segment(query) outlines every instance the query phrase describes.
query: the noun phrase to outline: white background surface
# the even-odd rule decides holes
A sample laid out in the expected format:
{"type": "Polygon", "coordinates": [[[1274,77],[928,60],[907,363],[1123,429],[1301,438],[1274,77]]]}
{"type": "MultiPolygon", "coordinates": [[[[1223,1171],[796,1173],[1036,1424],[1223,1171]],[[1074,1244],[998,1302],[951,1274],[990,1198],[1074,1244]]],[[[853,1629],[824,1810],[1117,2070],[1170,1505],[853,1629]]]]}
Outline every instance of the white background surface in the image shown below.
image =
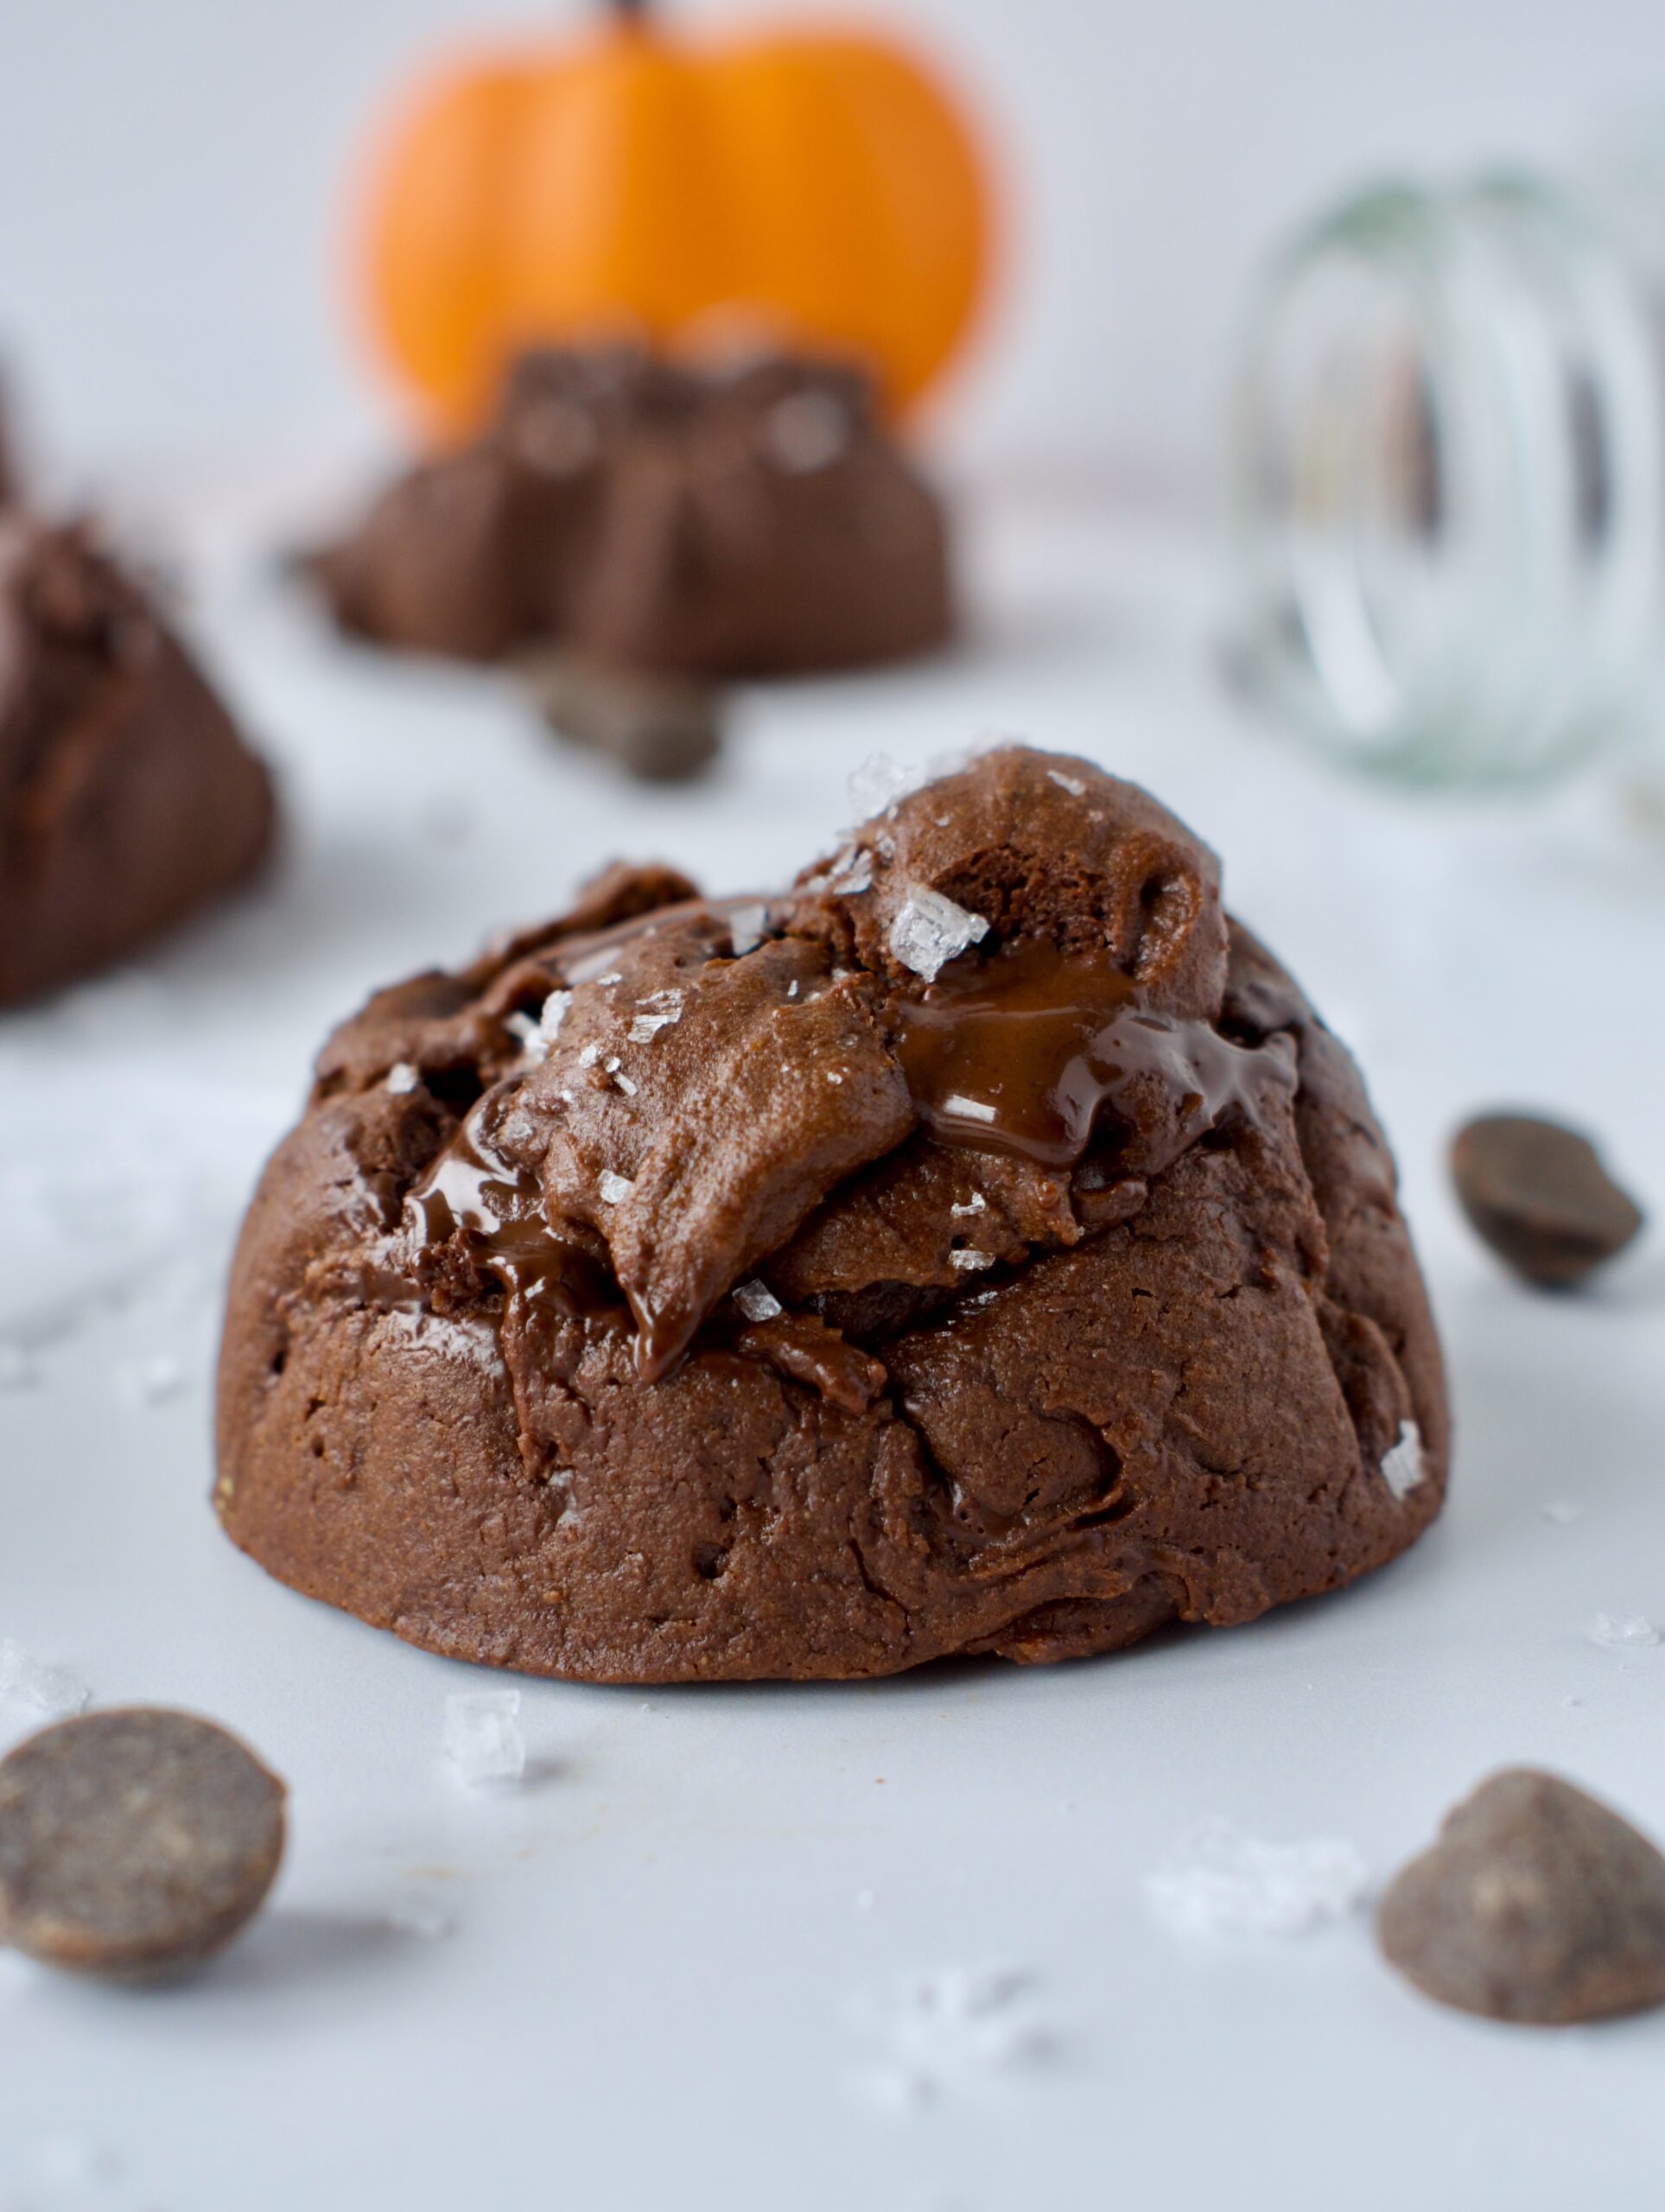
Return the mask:
{"type": "MultiPolygon", "coordinates": [[[[955,449],[983,465],[1042,461],[1147,482],[1195,481],[1212,461],[1222,362],[1253,267],[1276,235],[1365,176],[1386,169],[1454,171],[1500,157],[1564,164],[1641,133],[1665,149],[1665,10],[1649,0],[861,0],[849,10],[926,39],[947,57],[999,138],[1012,229],[1002,314],[944,416],[955,449]]],[[[368,436],[378,423],[346,304],[346,213],[367,116],[435,45],[583,22],[594,0],[0,0],[0,353],[15,359],[72,474],[164,449],[232,459],[368,436]]],[[[696,30],[739,20],[825,16],[828,0],[658,0],[668,19],[696,30]]]]}
{"type": "Polygon", "coordinates": [[[1657,1216],[1665,1205],[1658,1151],[1665,855],[1615,830],[1597,791],[1515,810],[1442,810],[1344,782],[1279,742],[1217,686],[1198,548],[1093,515],[976,517],[983,621],[977,647],[933,670],[749,696],[721,774],[691,792],[628,792],[550,742],[493,678],[380,662],[332,645],[259,564],[253,519],[225,505],[199,512],[181,547],[201,588],[201,633],[284,771],[291,842],[269,887],[132,970],[0,1025],[0,1338],[29,1344],[32,1382],[0,1397],[0,1633],[90,1681],[98,1700],[181,1701],[241,1729],[293,1783],[293,1847],[271,1911],[199,1983],[150,1995],[70,1986],[0,1958],[0,2205],[8,2212],[278,2212],[509,2203],[594,2212],[1006,2212],[1010,2206],[1234,2205],[1276,2212],[1543,2211],[1653,2201],[1665,2163],[1665,2018],[1555,2036],[1494,2028],[1436,2011],[1381,1967],[1363,1917],[1300,1941],[1181,1942],[1149,1916],[1143,1879],[1194,1820],[1220,1813],[1271,1839],[1340,1836],[1385,1875],[1484,1772],[1517,1759],[1561,1768],[1665,1835],[1665,1649],[1599,1650],[1583,1634],[1595,1612],[1665,1614],[1665,1262],[1656,1233],[1588,1297],[1547,1300],[1505,1282],[1456,1220],[1439,1163],[1448,1128],[1476,1106],[1526,1100],[1588,1120],[1657,1216]],[[876,1685],[636,1693],[528,1683],[523,1714],[537,1771],[518,1791],[467,1797],[437,1764],[445,1694],[485,1680],[293,1596],[230,1548],[209,1514],[208,1390],[220,1269],[259,1158],[292,1116],[323,1029],[376,982],[469,950],[498,922],[550,912],[575,879],[615,853],[666,854],[718,887],[787,874],[844,818],[843,778],[875,746],[912,760],[990,731],[1016,731],[1146,779],[1226,855],[1228,893],[1357,1046],[1395,1141],[1451,1352],[1460,1440],[1451,1510],[1414,1554],[1362,1587],[1236,1631],[1173,1635],[1112,1661],[1039,1671],[964,1665],[876,1685]],[[988,2068],[952,2038],[926,2038],[936,2100],[895,2111],[898,1977],[991,1964],[1034,1977],[1014,2015],[1052,2040],[1028,2066],[988,2068]],[[178,1362],[179,1394],[142,1403],[135,1377],[155,1357],[178,1362]]]}

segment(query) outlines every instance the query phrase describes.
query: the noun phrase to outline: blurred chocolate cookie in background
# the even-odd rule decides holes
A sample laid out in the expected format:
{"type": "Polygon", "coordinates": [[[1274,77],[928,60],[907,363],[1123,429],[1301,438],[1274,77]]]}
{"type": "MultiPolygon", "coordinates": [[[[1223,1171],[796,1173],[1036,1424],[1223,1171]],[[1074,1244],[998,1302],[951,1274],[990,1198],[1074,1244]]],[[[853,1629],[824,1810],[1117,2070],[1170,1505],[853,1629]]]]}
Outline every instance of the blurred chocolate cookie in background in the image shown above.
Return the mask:
{"type": "Polygon", "coordinates": [[[941,646],[953,628],[947,523],[938,499],[885,431],[862,378],[840,365],[772,358],[720,372],[681,366],[634,348],[530,353],[508,374],[493,423],[474,444],[416,465],[388,487],[347,538],[308,561],[342,627],[393,646],[493,660],[533,644],[558,644],[592,664],[639,672],[718,679],[785,675],[887,662],[941,646]]]}
{"type": "Polygon", "coordinates": [[[109,965],[252,875],[271,845],[276,810],[270,776],[145,588],[102,550],[89,524],[51,524],[13,503],[0,512],[0,1005],[30,997],[109,965]]]}

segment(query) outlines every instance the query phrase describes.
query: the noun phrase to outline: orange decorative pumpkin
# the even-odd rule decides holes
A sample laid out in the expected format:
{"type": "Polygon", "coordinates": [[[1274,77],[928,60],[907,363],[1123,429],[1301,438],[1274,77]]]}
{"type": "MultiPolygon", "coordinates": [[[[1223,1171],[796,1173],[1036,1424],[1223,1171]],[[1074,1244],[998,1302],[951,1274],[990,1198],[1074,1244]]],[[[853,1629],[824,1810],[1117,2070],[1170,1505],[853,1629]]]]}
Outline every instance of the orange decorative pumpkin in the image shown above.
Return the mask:
{"type": "Polygon", "coordinates": [[[576,47],[458,63],[430,82],[393,128],[372,189],[368,269],[372,317],[384,345],[439,429],[457,435],[479,427],[505,361],[531,342],[581,340],[627,329],[670,347],[693,346],[715,318],[748,318],[781,340],[863,358],[890,404],[906,406],[935,378],[964,334],[982,287],[988,258],[988,197],[979,155],[964,120],[914,59],[870,35],[791,31],[695,47],[676,39],[635,6],[616,0],[606,19],[576,47]]]}

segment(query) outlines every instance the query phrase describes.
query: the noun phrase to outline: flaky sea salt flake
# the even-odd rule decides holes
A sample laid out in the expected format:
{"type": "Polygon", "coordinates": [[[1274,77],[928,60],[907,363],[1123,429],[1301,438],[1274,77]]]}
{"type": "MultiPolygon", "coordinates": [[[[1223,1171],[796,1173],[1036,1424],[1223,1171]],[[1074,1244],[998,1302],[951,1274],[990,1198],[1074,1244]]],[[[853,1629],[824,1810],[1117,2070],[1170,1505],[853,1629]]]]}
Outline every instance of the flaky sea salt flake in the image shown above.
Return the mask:
{"type": "Polygon", "coordinates": [[[1046,772],[1049,779],[1072,797],[1079,798],[1084,795],[1086,785],[1084,781],[1056,769],[1048,769],[1046,772]]]}
{"type": "Polygon", "coordinates": [[[943,966],[982,938],[988,933],[988,921],[927,887],[915,886],[892,921],[888,941],[891,952],[902,964],[928,981],[934,981],[943,966]]]}
{"type": "Polygon", "coordinates": [[[949,1967],[903,1978],[859,2007],[859,2013],[880,2044],[879,2063],[860,2077],[869,2096],[897,2111],[923,2107],[955,2091],[979,2096],[991,2078],[1028,2068],[1057,2054],[1060,2038],[1034,2012],[1035,1976],[1022,1968],[949,1967]]]}
{"type": "Polygon", "coordinates": [[[1167,1860],[1147,1878],[1147,1897],[1157,1916],[1181,1936],[1301,1936],[1348,1916],[1363,1902],[1369,1889],[1369,1871],[1354,1846],[1325,1837],[1289,1843],[1271,1843],[1249,1836],[1227,1820],[1212,1817],[1187,1832],[1167,1860]]]}
{"type": "Polygon", "coordinates": [[[627,1041],[633,1043],[650,1042],[663,1029],[677,1023],[681,1018],[684,995],[679,990],[664,990],[651,995],[632,1020],[627,1033],[627,1041]]]}
{"type": "Polygon", "coordinates": [[[454,1777],[466,1787],[474,1789],[519,1781],[524,1774],[527,1753],[518,1719],[522,1694],[517,1689],[452,1694],[446,1698],[442,1738],[442,1754],[454,1777]]]}
{"type": "Polygon", "coordinates": [[[857,849],[853,842],[846,842],[833,856],[825,868],[806,880],[804,887],[807,892],[817,893],[826,891],[852,864],[857,849]]]}
{"type": "Polygon", "coordinates": [[[904,766],[885,753],[878,753],[871,755],[853,772],[848,781],[849,796],[858,823],[890,811],[898,803],[930,780],[929,771],[922,767],[904,766]]]}
{"type": "Polygon", "coordinates": [[[1597,1614],[1587,1626],[1586,1634],[1591,1643],[1605,1649],[1640,1649],[1658,1646],[1662,1641],[1660,1630],[1644,1617],[1638,1615],[1611,1616],[1604,1612],[1597,1614]]]}
{"type": "Polygon", "coordinates": [[[603,1203],[611,1205],[619,1205],[632,1193],[635,1185],[630,1179],[613,1170],[604,1170],[599,1179],[599,1191],[603,1203]]]}
{"type": "Polygon", "coordinates": [[[134,1408],[161,1405],[180,1395],[186,1388],[187,1377],[181,1362],[171,1354],[161,1353],[124,1363],[117,1371],[117,1388],[124,1402],[134,1408]]]}
{"type": "Polygon", "coordinates": [[[391,1094],[402,1096],[410,1094],[417,1088],[420,1079],[417,1069],[410,1062],[401,1061],[394,1064],[388,1071],[384,1079],[384,1089],[391,1094]]]}
{"type": "Polygon", "coordinates": [[[455,1933],[454,1919],[428,1899],[416,1898],[397,1900],[389,1909],[386,1916],[387,1924],[397,1932],[429,1941],[440,1941],[455,1933]]]}
{"type": "Polygon", "coordinates": [[[598,1043],[591,1042],[581,1048],[577,1058],[580,1067],[588,1068],[594,1066],[601,1058],[601,1048],[598,1043]]]}
{"type": "Polygon", "coordinates": [[[1384,1455],[1380,1464],[1380,1473],[1395,1499],[1401,1502],[1425,1479],[1426,1471],[1420,1430],[1416,1421],[1408,1420],[1401,1423],[1397,1440],[1384,1455]]]}
{"type": "Polygon", "coordinates": [[[90,1702],[91,1690],[72,1670],[37,1662],[14,1639],[0,1639],[0,1705],[10,1705],[48,1722],[65,1719],[83,1712],[90,1702]]]}
{"type": "Polygon", "coordinates": [[[968,1272],[986,1269],[993,1264],[993,1255],[986,1252],[973,1249],[954,1249],[949,1254],[950,1263],[956,1271],[968,1272]]]}
{"type": "MultiPolygon", "coordinates": [[[[944,1112],[990,1125],[997,1119],[996,1108],[990,1103],[976,1100],[961,1094],[949,1094],[944,1100],[944,1112]]],[[[982,1203],[980,1198],[976,1205],[965,1210],[972,1211],[980,1210],[982,1203]]],[[[951,1210],[957,1212],[962,1210],[956,1207],[951,1210]]]]}
{"type": "Polygon", "coordinates": [[[761,943],[767,925],[768,909],[763,902],[753,902],[734,907],[729,915],[731,948],[734,957],[740,957],[753,950],[761,943]]]}
{"type": "MultiPolygon", "coordinates": [[[[950,1210],[950,1215],[956,1217],[975,1216],[987,1211],[987,1201],[982,1192],[975,1193],[968,1202],[951,1204],[950,1210]]],[[[989,1109],[987,1118],[993,1119],[993,1109],[989,1109]]],[[[962,1109],[968,1102],[957,1102],[962,1109]]]]}
{"type": "Polygon", "coordinates": [[[857,895],[870,890],[873,881],[873,860],[870,851],[860,850],[844,871],[833,879],[829,887],[836,893],[842,895],[857,895]]]}
{"type": "Polygon", "coordinates": [[[735,1303],[749,1322],[759,1323],[778,1317],[784,1310],[781,1303],[760,1280],[752,1279],[737,1285],[732,1294],[735,1303]]]}

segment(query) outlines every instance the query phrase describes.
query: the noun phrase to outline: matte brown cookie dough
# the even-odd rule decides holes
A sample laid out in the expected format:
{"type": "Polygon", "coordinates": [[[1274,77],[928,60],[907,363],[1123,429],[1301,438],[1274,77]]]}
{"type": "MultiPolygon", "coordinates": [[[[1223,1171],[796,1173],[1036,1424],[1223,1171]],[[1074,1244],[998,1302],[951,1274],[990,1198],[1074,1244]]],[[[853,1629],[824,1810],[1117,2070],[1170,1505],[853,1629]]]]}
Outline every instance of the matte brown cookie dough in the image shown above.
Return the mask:
{"type": "Polygon", "coordinates": [[[613,1681],[880,1675],[963,1651],[1038,1661],[1114,1649],[1174,1620],[1230,1624],[1350,1581],[1405,1549],[1439,1510],[1448,1426],[1439,1348],[1382,1139],[1351,1063],[1272,957],[1221,911],[1215,858],[1158,804],[1085,763],[1012,747],[898,801],[780,898],[706,902],[669,872],[615,870],[565,919],[528,932],[461,975],[426,974],[379,995],[325,1046],[307,1114],[270,1165],[245,1229],[230,1297],[220,1376],[219,1511],[232,1537],[281,1578],[430,1649],[512,1668],[613,1681]]]}
{"type": "Polygon", "coordinates": [[[85,527],[51,527],[16,507],[0,512],[0,1005],[29,997],[104,967],[154,938],[250,875],[267,853],[273,830],[273,795],[266,769],[244,745],[225,709],[141,589],[97,549],[85,527]]]}
{"type": "Polygon", "coordinates": [[[861,380],[827,364],[772,359],[725,373],[698,372],[627,348],[527,355],[510,374],[496,421],[476,444],[417,466],[384,493],[356,531],[310,564],[344,628],[394,645],[487,660],[550,640],[604,666],[721,677],[788,673],[886,661],[940,645],[952,627],[946,531],[938,501],[882,430],[861,380]]]}

